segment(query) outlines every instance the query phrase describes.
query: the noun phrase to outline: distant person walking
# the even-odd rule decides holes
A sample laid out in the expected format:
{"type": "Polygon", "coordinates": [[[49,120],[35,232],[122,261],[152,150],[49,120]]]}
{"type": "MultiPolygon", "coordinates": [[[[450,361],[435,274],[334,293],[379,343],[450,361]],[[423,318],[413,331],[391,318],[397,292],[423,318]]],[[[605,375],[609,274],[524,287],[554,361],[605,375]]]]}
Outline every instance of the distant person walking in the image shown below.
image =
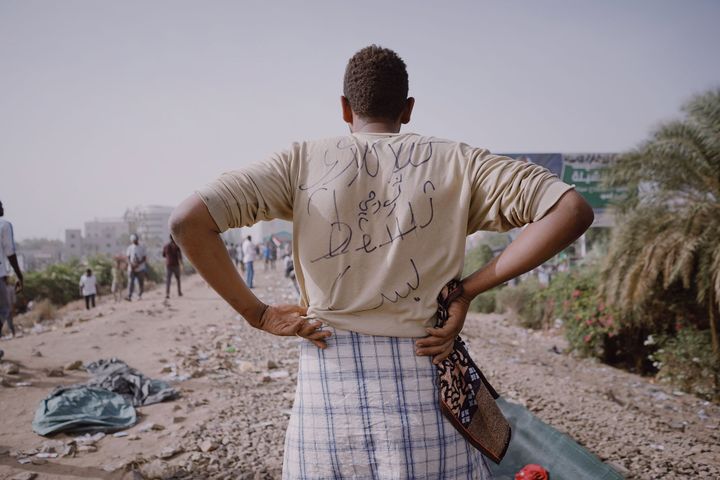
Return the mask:
{"type": "Polygon", "coordinates": [[[7,258],[15,273],[17,280],[14,289],[15,293],[21,292],[23,288],[23,276],[17,260],[12,224],[3,218],[4,214],[4,210],[2,202],[0,202],[0,336],[2,336],[2,327],[6,323],[10,332],[10,338],[15,337],[15,330],[12,318],[12,294],[10,287],[9,273],[6,266],[5,258],[7,258]]]}
{"type": "Polygon", "coordinates": [[[244,259],[242,243],[237,245],[236,246],[235,256],[236,260],[236,267],[238,262],[240,267],[240,268],[243,273],[245,273],[245,265],[243,259],[244,259]]]}
{"type": "Polygon", "coordinates": [[[139,236],[133,233],[130,238],[131,242],[127,249],[126,254],[128,262],[129,286],[128,295],[125,300],[131,301],[134,290],[135,279],[137,280],[139,288],[138,299],[141,299],[144,289],[144,280],[147,268],[147,264],[146,251],[144,246],[139,244],[139,236]]]}
{"type": "Polygon", "coordinates": [[[242,245],[243,263],[245,267],[246,277],[246,282],[249,288],[254,288],[254,262],[257,256],[257,247],[252,243],[252,239],[250,235],[248,235],[242,245]]]}
{"type": "Polygon", "coordinates": [[[264,263],[264,271],[266,271],[269,269],[270,259],[270,250],[269,241],[264,244],[262,248],[262,252],[264,263]]]}
{"type": "Polygon", "coordinates": [[[85,273],[81,276],[79,284],[81,294],[85,300],[86,310],[96,307],[95,301],[97,292],[97,280],[91,269],[88,268],[85,273]]]}
{"type": "Polygon", "coordinates": [[[238,253],[238,247],[234,244],[236,243],[230,243],[230,245],[228,248],[228,253],[233,261],[236,267],[238,267],[239,263],[240,263],[238,253]]]}
{"type": "Polygon", "coordinates": [[[272,270],[275,270],[278,253],[278,250],[276,245],[273,240],[272,237],[268,244],[269,250],[269,254],[270,266],[272,270]]]}
{"type": "Polygon", "coordinates": [[[111,272],[112,277],[111,284],[111,291],[113,295],[114,301],[117,302],[120,300],[122,293],[122,272],[124,268],[124,258],[120,256],[116,256],[114,259],[114,263],[111,272]]]}
{"type": "Polygon", "coordinates": [[[182,296],[181,285],[181,277],[182,253],[179,247],[170,235],[170,242],[163,247],[163,256],[166,262],[166,299],[170,299],[170,289],[172,276],[175,276],[177,284],[178,296],[182,296]]]}

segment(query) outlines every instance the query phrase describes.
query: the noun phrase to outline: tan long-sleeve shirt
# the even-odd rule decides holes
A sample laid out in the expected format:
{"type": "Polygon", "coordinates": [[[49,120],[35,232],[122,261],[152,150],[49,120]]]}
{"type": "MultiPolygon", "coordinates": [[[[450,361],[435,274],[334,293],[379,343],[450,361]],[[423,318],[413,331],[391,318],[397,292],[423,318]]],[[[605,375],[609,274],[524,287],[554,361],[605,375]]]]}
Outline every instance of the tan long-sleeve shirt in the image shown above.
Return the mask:
{"type": "Polygon", "coordinates": [[[425,337],[425,328],[434,324],[437,295],[446,282],[462,273],[466,235],[479,230],[505,231],[539,220],[571,186],[564,183],[542,166],[520,160],[516,160],[456,142],[409,133],[387,134],[357,134],[294,144],[291,149],[275,154],[265,161],[223,175],[198,192],[220,230],[251,225],[259,221],[278,218],[293,221],[294,263],[303,301],[310,314],[335,327],[367,334],[406,337],[425,337]]]}

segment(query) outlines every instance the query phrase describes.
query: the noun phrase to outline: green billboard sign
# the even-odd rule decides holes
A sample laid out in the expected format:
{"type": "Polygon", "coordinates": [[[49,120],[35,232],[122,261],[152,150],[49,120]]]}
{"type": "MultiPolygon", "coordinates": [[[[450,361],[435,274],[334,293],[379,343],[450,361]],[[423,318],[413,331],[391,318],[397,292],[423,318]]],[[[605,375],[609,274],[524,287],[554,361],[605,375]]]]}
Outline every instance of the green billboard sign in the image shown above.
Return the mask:
{"type": "Polygon", "coordinates": [[[602,210],[608,207],[612,200],[623,193],[620,189],[608,189],[602,185],[602,171],[610,166],[616,156],[612,154],[577,154],[573,155],[563,154],[563,162],[561,178],[566,183],[574,185],[577,192],[581,194],[595,210],[602,210]]]}

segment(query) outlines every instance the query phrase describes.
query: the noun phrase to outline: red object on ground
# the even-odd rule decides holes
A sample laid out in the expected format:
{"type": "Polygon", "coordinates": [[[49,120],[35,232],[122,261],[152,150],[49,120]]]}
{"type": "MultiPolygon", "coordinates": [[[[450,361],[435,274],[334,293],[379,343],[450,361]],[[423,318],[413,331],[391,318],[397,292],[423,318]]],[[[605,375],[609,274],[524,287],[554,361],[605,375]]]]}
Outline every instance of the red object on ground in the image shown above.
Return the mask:
{"type": "Polygon", "coordinates": [[[549,473],[542,466],[535,464],[528,464],[519,471],[515,476],[515,480],[549,480],[549,473]]]}

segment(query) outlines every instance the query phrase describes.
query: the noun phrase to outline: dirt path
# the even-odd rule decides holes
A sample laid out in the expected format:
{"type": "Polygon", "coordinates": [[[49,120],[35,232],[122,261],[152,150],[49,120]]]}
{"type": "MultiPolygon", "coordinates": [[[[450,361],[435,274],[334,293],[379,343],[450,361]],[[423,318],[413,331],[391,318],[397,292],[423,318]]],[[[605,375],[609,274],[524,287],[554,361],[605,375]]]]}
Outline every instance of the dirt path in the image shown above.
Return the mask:
{"type": "MultiPolygon", "coordinates": [[[[91,316],[80,310],[66,312],[50,331],[0,343],[6,361],[18,364],[19,374],[5,375],[0,394],[2,425],[0,432],[0,478],[12,478],[19,473],[38,472],[38,479],[127,478],[155,477],[260,479],[280,477],[283,440],[295,387],[298,339],[271,337],[246,326],[198,277],[187,280],[184,297],[166,303],[160,290],[149,292],[141,302],[113,304],[105,299],[91,316]],[[73,457],[42,459],[28,455],[48,441],[32,432],[31,423],[36,406],[56,385],[78,383],[88,378],[83,371],[65,371],[64,377],[48,377],[45,370],[61,367],[77,360],[86,362],[116,356],[154,379],[174,374],[191,378],[174,383],[183,395],[178,400],[140,408],[138,425],[128,430],[129,436],[117,438],[109,435],[94,443],[96,452],[82,452],[73,457]],[[155,423],[157,429],[140,432],[148,423],[155,423]],[[35,463],[19,464],[21,458],[31,459],[35,463]],[[31,386],[14,386],[28,381],[31,386]]],[[[565,342],[558,336],[519,329],[496,315],[469,317],[465,333],[475,358],[501,393],[528,406],[536,414],[621,469],[627,469],[629,478],[720,478],[720,408],[687,395],[678,395],[643,378],[595,363],[552,352],[553,345],[562,351],[565,342]]],[[[294,301],[293,289],[281,273],[264,273],[261,267],[257,273],[258,295],[267,301],[294,301]]],[[[73,436],[58,435],[52,440],[71,441],[73,436]]]]}

